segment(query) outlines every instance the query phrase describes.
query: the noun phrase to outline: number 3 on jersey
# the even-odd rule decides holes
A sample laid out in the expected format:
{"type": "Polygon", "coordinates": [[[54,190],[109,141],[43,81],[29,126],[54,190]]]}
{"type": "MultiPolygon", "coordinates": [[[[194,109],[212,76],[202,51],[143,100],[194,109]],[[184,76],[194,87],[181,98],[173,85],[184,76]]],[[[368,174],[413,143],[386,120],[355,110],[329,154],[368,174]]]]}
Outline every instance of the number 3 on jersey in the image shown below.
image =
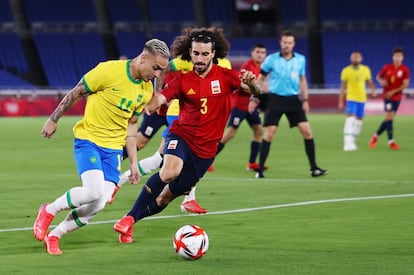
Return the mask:
{"type": "Polygon", "coordinates": [[[207,98],[200,98],[201,104],[200,110],[201,114],[206,114],[208,112],[207,103],[207,98]]]}

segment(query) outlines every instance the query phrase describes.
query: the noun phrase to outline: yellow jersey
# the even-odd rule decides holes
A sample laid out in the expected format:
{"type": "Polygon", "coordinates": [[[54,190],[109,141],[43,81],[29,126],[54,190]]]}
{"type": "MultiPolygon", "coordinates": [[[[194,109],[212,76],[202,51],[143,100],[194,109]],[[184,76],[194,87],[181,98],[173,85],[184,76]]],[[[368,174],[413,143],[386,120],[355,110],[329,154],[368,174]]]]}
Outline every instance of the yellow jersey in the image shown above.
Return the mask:
{"type": "Polygon", "coordinates": [[[361,64],[356,69],[354,66],[350,65],[344,68],[341,73],[341,81],[346,82],[347,88],[346,99],[349,100],[359,102],[366,102],[367,98],[366,91],[366,81],[371,80],[371,72],[369,67],[361,64]]]}
{"type": "MultiPolygon", "coordinates": [[[[186,73],[193,70],[193,63],[190,61],[183,60],[179,57],[176,57],[170,61],[170,65],[173,71],[180,71],[184,73],[186,73]]],[[[178,116],[179,114],[179,101],[175,98],[170,104],[170,105],[167,111],[167,115],[170,116],[178,116]]],[[[230,69],[232,68],[230,60],[226,58],[219,58],[217,59],[218,63],[218,67],[219,66],[230,69]]]]}
{"type": "Polygon", "coordinates": [[[83,118],[74,125],[73,130],[75,138],[88,140],[104,148],[120,150],[125,144],[128,122],[131,117],[140,115],[144,107],[149,101],[153,94],[153,89],[152,82],[133,79],[130,74],[129,67],[131,60],[117,60],[99,63],[97,66],[83,76],[82,80],[89,94],[87,100],[83,118]]]}

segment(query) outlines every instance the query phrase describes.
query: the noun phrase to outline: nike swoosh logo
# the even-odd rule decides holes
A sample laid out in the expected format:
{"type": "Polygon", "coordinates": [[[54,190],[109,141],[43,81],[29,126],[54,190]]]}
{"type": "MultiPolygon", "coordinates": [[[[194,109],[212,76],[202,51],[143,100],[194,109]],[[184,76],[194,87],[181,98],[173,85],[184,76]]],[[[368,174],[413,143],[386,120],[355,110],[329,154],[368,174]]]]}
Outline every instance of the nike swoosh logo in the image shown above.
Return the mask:
{"type": "Polygon", "coordinates": [[[112,91],[121,91],[121,90],[116,88],[112,88],[112,91]]]}

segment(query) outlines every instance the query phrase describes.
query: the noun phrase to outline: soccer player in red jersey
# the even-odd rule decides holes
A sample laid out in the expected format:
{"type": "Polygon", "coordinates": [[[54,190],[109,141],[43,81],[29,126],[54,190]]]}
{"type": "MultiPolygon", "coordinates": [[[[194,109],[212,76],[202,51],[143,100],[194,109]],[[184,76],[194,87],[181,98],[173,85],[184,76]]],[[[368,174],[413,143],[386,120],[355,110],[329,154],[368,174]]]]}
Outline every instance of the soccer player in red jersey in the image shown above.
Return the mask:
{"type": "MultiPolygon", "coordinates": [[[[261,124],[261,120],[259,112],[257,108],[257,104],[255,104],[251,111],[249,108],[250,101],[257,101],[259,98],[252,97],[250,93],[246,92],[239,88],[237,91],[233,93],[232,100],[232,108],[230,118],[225,132],[218,146],[218,150],[217,154],[224,148],[225,144],[235,136],[240,125],[243,120],[246,119],[253,132],[253,136],[250,147],[250,152],[249,161],[246,168],[249,171],[255,171],[259,168],[259,164],[255,161],[260,149],[260,142],[262,137],[263,131],[261,124]]],[[[251,51],[251,58],[244,63],[240,68],[251,71],[258,77],[260,73],[260,66],[266,56],[266,47],[262,44],[259,43],[254,45],[251,51]]]]}
{"type": "Polygon", "coordinates": [[[213,161],[217,151],[217,145],[223,134],[227,119],[230,113],[232,92],[241,87],[255,94],[260,94],[255,75],[251,72],[231,70],[213,64],[213,58],[225,57],[230,46],[224,35],[223,30],[218,28],[210,29],[200,28],[190,32],[184,32],[174,40],[171,51],[173,56],[181,55],[184,60],[191,60],[194,65],[193,70],[185,74],[181,72],[176,72],[174,77],[159,94],[152,98],[145,108],[146,113],[153,113],[162,105],[173,99],[179,99],[180,107],[179,117],[174,121],[166,138],[166,143],[164,151],[164,162],[160,171],[150,177],[146,183],[131,210],[120,220],[114,226],[114,230],[120,233],[119,239],[120,243],[129,243],[133,241],[133,227],[136,222],[148,216],[159,213],[174,199],[189,192],[206,172],[213,161]]]}
{"type": "Polygon", "coordinates": [[[403,90],[408,87],[410,78],[410,72],[407,66],[403,65],[404,53],[403,48],[395,48],[392,53],[393,63],[385,65],[378,74],[376,78],[377,80],[383,88],[385,118],[377,130],[372,136],[368,146],[372,149],[375,148],[379,136],[385,131],[387,131],[389,147],[393,150],[399,150],[400,146],[394,141],[393,134],[393,121],[397,111],[403,95],[403,90]]]}

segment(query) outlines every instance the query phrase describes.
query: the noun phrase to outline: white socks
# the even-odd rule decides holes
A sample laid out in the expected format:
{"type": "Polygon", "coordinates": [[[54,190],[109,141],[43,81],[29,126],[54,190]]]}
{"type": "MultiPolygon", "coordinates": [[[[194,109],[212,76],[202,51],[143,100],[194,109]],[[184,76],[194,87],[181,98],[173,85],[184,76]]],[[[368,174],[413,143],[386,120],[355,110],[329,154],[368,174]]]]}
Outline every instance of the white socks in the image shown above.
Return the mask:
{"type": "Polygon", "coordinates": [[[358,119],[355,119],[353,125],[353,129],[352,131],[355,137],[356,137],[360,134],[362,125],[363,123],[363,121],[358,119]]]}
{"type": "Polygon", "coordinates": [[[142,176],[151,173],[153,169],[159,168],[159,167],[163,159],[160,153],[157,151],[151,156],[146,158],[139,161],[138,164],[139,169],[142,176]]]}
{"type": "Polygon", "coordinates": [[[194,186],[191,190],[189,194],[184,196],[184,199],[182,203],[184,203],[188,201],[195,200],[195,196],[196,186],[194,186]]]}
{"type": "MultiPolygon", "coordinates": [[[[158,151],[151,156],[141,160],[138,163],[139,172],[142,176],[146,175],[150,173],[155,169],[160,167],[163,158],[159,152],[158,151]]],[[[131,173],[130,168],[121,175],[119,182],[118,180],[118,187],[122,187],[125,183],[129,182],[129,177],[131,173]]]]}
{"type": "Polygon", "coordinates": [[[360,134],[363,121],[355,118],[354,116],[348,116],[345,121],[344,130],[343,129],[344,135],[344,142],[355,141],[355,138],[360,134]]]}
{"type": "Polygon", "coordinates": [[[61,211],[72,208],[73,209],[59,225],[49,233],[49,235],[61,238],[65,233],[75,230],[86,224],[100,211],[105,207],[106,203],[112,195],[115,186],[114,183],[104,180],[103,172],[99,170],[91,170],[84,172],[81,176],[83,187],[76,187],[71,189],[66,193],[47,206],[46,210],[51,214],[55,215],[61,211]]]}

